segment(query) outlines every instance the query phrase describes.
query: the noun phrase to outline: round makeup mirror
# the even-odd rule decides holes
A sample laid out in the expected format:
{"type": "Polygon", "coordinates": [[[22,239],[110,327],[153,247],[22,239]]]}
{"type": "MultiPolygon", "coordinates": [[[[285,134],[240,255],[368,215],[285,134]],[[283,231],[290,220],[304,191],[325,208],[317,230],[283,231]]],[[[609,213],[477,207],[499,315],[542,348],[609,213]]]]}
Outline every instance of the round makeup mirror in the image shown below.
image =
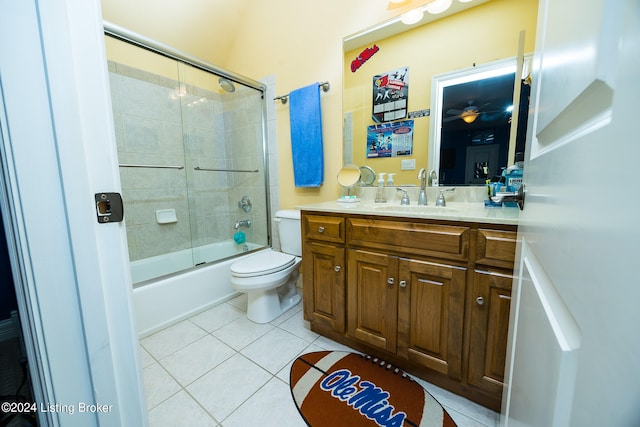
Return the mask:
{"type": "Polygon", "coordinates": [[[361,174],[360,170],[357,165],[349,164],[344,166],[339,172],[337,176],[338,183],[343,187],[348,188],[353,187],[360,179],[361,174]]]}
{"type": "Polygon", "coordinates": [[[356,197],[350,195],[350,191],[353,186],[357,184],[360,180],[361,175],[360,168],[353,164],[347,164],[340,170],[337,176],[337,181],[342,187],[347,189],[347,196],[342,196],[337,200],[340,202],[355,202],[360,200],[356,197]]]}

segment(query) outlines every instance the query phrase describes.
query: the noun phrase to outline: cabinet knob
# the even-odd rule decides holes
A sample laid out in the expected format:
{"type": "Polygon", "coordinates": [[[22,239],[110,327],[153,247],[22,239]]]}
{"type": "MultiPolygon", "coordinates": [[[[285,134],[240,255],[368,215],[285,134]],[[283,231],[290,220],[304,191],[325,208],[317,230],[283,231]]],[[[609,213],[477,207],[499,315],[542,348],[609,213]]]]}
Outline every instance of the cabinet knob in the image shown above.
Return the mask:
{"type": "Polygon", "coordinates": [[[341,270],[341,266],[340,265],[336,265],[334,268],[335,271],[338,272],[341,270]]]}
{"type": "Polygon", "coordinates": [[[325,229],[323,226],[319,226],[318,228],[318,232],[321,233],[323,233],[325,229]]]}
{"type": "Polygon", "coordinates": [[[387,281],[387,282],[389,285],[393,285],[394,283],[394,278],[390,277],[392,278],[388,278],[387,281]]]}
{"type": "Polygon", "coordinates": [[[484,298],[481,296],[480,296],[476,298],[476,303],[479,305],[483,305],[484,303],[484,298]]]}
{"type": "Polygon", "coordinates": [[[406,281],[403,280],[399,282],[399,286],[404,288],[404,286],[405,288],[407,284],[406,281]]]}

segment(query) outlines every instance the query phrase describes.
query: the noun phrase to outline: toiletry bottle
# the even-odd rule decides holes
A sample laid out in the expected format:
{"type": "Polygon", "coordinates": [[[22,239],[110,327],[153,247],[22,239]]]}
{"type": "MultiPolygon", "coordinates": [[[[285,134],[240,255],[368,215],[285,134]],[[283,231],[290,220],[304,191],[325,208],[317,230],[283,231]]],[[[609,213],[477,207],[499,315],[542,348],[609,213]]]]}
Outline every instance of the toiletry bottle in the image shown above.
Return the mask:
{"type": "Polygon", "coordinates": [[[394,181],[393,176],[394,178],[395,173],[388,173],[387,184],[387,186],[392,186],[394,185],[394,181]]]}
{"type": "Polygon", "coordinates": [[[384,195],[384,177],[385,173],[379,173],[378,186],[377,193],[376,191],[375,203],[385,203],[386,199],[384,195]]]}

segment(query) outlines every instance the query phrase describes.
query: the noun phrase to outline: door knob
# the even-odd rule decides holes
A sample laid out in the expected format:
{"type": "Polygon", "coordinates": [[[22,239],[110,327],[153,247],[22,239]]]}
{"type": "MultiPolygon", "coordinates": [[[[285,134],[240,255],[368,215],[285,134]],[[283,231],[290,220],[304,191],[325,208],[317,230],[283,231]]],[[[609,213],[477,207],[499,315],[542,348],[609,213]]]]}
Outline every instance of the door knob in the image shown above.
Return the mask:
{"type": "Polygon", "coordinates": [[[336,265],[334,268],[335,271],[338,272],[341,270],[341,266],[340,265],[336,265]]]}
{"type": "Polygon", "coordinates": [[[481,296],[480,296],[476,298],[476,303],[479,305],[483,305],[484,303],[484,298],[481,296]]]}
{"type": "Polygon", "coordinates": [[[387,282],[389,285],[393,285],[394,283],[394,278],[390,277],[392,278],[388,278],[387,281],[387,282]]]}
{"type": "Polygon", "coordinates": [[[407,284],[406,281],[403,280],[399,282],[399,286],[404,288],[404,286],[405,288],[407,284]]]}

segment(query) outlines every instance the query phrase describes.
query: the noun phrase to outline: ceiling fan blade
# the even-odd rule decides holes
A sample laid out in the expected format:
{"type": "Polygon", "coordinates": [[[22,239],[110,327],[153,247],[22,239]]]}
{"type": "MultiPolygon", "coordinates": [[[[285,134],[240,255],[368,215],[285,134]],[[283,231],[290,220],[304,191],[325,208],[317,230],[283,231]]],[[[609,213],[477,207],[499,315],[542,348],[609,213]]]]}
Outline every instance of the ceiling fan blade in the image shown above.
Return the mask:
{"type": "Polygon", "coordinates": [[[456,115],[456,116],[447,117],[443,119],[443,123],[445,122],[449,122],[461,118],[460,115],[456,115]]]}
{"type": "Polygon", "coordinates": [[[458,115],[460,114],[464,111],[456,109],[450,109],[445,113],[448,114],[458,115]]]}

